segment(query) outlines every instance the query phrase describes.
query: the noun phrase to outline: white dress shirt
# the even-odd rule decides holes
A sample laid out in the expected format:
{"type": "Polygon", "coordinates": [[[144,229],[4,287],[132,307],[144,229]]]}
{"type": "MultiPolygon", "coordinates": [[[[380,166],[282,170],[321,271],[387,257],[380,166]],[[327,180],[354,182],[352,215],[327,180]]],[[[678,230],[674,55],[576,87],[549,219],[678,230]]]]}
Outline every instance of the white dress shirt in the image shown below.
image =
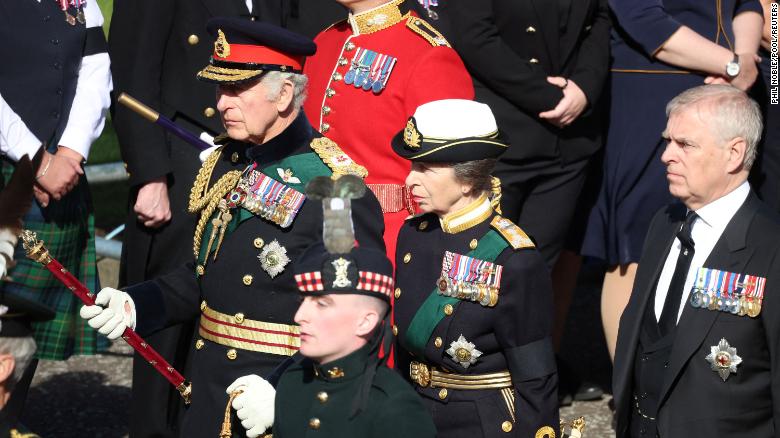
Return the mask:
{"type": "MultiPolygon", "coordinates": [[[[693,286],[698,268],[703,266],[729,222],[748,197],[750,190],[750,184],[746,181],[736,189],[724,196],[696,210],[697,218],[693,221],[691,233],[694,244],[694,253],[686,279],[677,318],[678,322],[689,298],[689,293],[693,286]]],[[[675,238],[661,272],[656,290],[654,308],[657,321],[660,318],[675,269],[681,246],[679,239],[675,238]]]]}
{"type": "MultiPolygon", "coordinates": [[[[66,125],[58,144],[74,150],[86,158],[93,142],[102,132],[110,102],[109,94],[112,88],[109,54],[104,52],[83,57],[79,70],[76,91],[66,125]]],[[[0,94],[0,151],[15,161],[25,154],[32,157],[43,143],[33,135],[24,123],[5,102],[0,94]]],[[[96,0],[90,0],[85,4],[84,13],[87,28],[102,27],[104,20],[96,0]]]]}

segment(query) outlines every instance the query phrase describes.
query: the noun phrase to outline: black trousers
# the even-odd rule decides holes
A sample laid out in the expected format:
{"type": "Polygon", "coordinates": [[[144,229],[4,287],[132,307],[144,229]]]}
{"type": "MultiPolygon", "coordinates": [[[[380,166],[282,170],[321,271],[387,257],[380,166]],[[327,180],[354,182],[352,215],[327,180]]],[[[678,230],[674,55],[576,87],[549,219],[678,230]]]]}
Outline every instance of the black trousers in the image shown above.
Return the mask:
{"type": "MultiPolygon", "coordinates": [[[[552,268],[570,236],[570,227],[575,213],[581,204],[580,199],[588,174],[589,158],[570,163],[562,163],[557,157],[544,159],[515,161],[509,160],[499,160],[493,175],[501,179],[502,185],[501,208],[504,216],[518,224],[534,241],[547,262],[548,267],[552,268]]],[[[586,221],[587,215],[576,220],[586,221]]]]}

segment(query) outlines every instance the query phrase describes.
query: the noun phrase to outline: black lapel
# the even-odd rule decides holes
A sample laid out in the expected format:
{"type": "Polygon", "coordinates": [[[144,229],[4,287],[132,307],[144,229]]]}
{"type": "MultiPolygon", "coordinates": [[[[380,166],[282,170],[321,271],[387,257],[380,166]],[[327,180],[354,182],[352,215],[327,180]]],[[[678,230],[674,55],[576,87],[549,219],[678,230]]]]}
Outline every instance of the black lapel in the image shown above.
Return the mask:
{"type": "Polygon", "coordinates": [[[559,71],[559,20],[557,2],[549,0],[530,0],[541,23],[541,32],[543,33],[545,42],[550,59],[553,64],[553,71],[559,71]]]}
{"type": "MultiPolygon", "coordinates": [[[[621,393],[616,401],[622,405],[628,402],[630,395],[626,392],[631,385],[635,357],[644,316],[648,305],[653,305],[650,301],[667,256],[684,217],[686,209],[680,204],[668,206],[665,212],[666,221],[657,232],[647,236],[645,247],[639,269],[644,271],[643,263],[654,263],[648,269],[652,270],[648,276],[642,275],[642,285],[635,282],[630,302],[621,320],[617,355],[621,357],[620,367],[614,369],[614,388],[621,388],[621,393]],[[623,349],[627,350],[624,354],[623,349]]],[[[631,412],[623,409],[620,414],[631,412]]],[[[622,420],[618,424],[628,424],[622,420]]]]}
{"type": "MultiPolygon", "coordinates": [[[[760,204],[757,197],[751,192],[746,200],[729,223],[704,264],[705,267],[732,272],[740,272],[744,271],[752,253],[746,246],[747,233],[760,204]]],[[[720,312],[703,309],[694,308],[686,301],[684,310],[677,327],[677,332],[670,356],[669,365],[661,390],[659,400],[663,403],[673,383],[685,365],[691,357],[700,347],[720,312]]]]}
{"type": "Polygon", "coordinates": [[[587,16],[590,12],[594,0],[571,0],[571,6],[570,13],[566,29],[566,33],[560,38],[560,52],[559,61],[561,65],[565,65],[567,60],[582,34],[583,26],[587,16]]]}

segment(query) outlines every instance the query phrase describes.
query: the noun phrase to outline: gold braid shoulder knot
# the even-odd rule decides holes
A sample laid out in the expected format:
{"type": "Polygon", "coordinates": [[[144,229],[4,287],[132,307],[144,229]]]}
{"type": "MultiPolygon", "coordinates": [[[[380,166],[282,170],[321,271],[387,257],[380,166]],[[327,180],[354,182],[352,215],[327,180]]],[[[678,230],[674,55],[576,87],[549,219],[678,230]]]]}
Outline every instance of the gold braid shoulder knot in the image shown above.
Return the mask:
{"type": "Polygon", "coordinates": [[[190,194],[188,209],[189,212],[194,214],[200,212],[200,217],[195,230],[193,246],[194,256],[198,258],[203,234],[209,219],[215,211],[220,200],[237,185],[240,179],[242,172],[237,170],[230,171],[223,175],[211,188],[207,187],[212,176],[213,170],[225,146],[221,146],[211,153],[203,164],[197,175],[190,194]]]}
{"type": "Polygon", "coordinates": [[[492,184],[491,190],[492,194],[490,203],[493,208],[498,214],[502,214],[500,205],[500,201],[502,196],[501,191],[501,180],[497,177],[491,176],[491,186],[492,184]]]}

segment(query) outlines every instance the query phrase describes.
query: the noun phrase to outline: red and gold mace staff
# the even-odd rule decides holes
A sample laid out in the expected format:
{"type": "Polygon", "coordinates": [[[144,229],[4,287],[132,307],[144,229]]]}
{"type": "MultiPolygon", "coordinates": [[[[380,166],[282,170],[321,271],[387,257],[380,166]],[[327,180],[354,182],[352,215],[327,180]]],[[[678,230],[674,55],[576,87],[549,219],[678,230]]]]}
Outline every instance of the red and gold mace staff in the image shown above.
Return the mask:
{"type": "MultiPolygon", "coordinates": [[[[37,239],[36,233],[25,229],[20,235],[27,257],[41,264],[46,268],[63,284],[69,289],[86,305],[95,305],[95,295],[55,259],[49,253],[43,241],[37,239]]],[[[124,330],[122,338],[178,390],[184,400],[185,404],[191,404],[191,383],[185,381],[184,377],[176,370],[157,352],[144,341],[135,331],[128,327],[124,330]]]]}

